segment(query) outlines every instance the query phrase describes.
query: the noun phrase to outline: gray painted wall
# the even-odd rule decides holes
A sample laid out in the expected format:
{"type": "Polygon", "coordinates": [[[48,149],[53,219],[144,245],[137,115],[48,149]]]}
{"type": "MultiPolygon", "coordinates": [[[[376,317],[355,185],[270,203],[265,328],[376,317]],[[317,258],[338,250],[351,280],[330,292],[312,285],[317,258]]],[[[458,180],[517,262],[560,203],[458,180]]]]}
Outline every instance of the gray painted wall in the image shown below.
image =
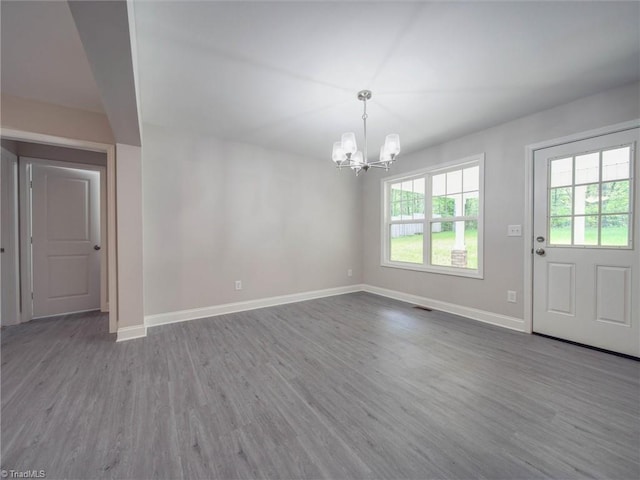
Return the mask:
{"type": "Polygon", "coordinates": [[[634,84],[592,96],[473,134],[412,154],[400,157],[390,174],[396,174],[456,160],[485,151],[485,185],[484,280],[380,267],[381,207],[381,179],[386,175],[376,172],[369,172],[364,180],[363,203],[363,234],[366,239],[363,262],[363,281],[368,284],[523,319],[523,257],[524,239],[520,237],[507,237],[507,225],[512,224],[525,224],[524,211],[525,146],[531,144],[633,119],[640,118],[640,84],[634,84]],[[517,304],[506,303],[507,289],[516,290],[518,298],[517,304]]]}
{"type": "Polygon", "coordinates": [[[362,242],[361,203],[361,180],[349,172],[336,170],[329,159],[311,159],[184,132],[179,132],[145,124],[143,130],[143,186],[145,315],[157,314],[359,283],[362,279],[360,246],[362,242]],[[243,280],[243,291],[234,291],[234,280],[243,280]],[[348,268],[353,268],[353,277],[347,277],[348,268]]]}

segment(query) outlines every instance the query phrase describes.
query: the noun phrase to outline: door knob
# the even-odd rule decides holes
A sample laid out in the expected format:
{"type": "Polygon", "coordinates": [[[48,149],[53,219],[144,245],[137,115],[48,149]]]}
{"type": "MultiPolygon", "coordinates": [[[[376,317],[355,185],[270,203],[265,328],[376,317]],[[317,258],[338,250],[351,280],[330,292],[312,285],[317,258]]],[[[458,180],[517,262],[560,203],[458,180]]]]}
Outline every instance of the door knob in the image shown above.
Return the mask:
{"type": "Polygon", "coordinates": [[[543,248],[539,248],[535,250],[535,253],[538,255],[543,256],[545,254],[545,250],[543,248]]]}
{"type": "Polygon", "coordinates": [[[97,251],[98,251],[102,248],[98,245],[94,245],[93,249],[97,251]]]}

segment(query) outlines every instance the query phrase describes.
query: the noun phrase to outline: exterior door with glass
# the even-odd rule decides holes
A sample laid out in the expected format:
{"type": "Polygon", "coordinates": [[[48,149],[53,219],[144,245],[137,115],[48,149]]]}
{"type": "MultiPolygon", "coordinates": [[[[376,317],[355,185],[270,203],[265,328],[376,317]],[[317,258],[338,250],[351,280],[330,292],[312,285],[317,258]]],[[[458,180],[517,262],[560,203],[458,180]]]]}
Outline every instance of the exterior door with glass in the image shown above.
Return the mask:
{"type": "Polygon", "coordinates": [[[638,275],[640,271],[638,244],[640,237],[637,213],[640,209],[637,188],[638,169],[636,151],[640,128],[620,132],[535,151],[534,160],[534,272],[533,331],[539,333],[634,356],[640,357],[640,301],[638,275]]]}

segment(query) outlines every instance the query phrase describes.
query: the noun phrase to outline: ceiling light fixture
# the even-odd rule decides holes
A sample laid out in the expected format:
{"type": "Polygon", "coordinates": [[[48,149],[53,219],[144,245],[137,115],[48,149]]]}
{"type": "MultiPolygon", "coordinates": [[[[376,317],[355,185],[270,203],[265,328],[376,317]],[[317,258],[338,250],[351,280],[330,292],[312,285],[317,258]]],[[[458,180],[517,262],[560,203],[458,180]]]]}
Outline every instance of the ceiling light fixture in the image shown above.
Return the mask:
{"type": "Polygon", "coordinates": [[[361,90],[357,95],[357,99],[364,102],[364,112],[362,116],[364,127],[364,154],[357,150],[355,133],[351,132],[343,134],[340,142],[335,142],[333,146],[332,159],[336,164],[337,168],[341,169],[345,167],[351,168],[357,176],[362,171],[366,171],[371,167],[388,169],[395,160],[400,150],[399,134],[390,134],[386,136],[384,145],[380,149],[380,156],[378,161],[372,162],[368,162],[367,151],[367,118],[366,103],[372,96],[372,92],[368,90],[361,90]]]}

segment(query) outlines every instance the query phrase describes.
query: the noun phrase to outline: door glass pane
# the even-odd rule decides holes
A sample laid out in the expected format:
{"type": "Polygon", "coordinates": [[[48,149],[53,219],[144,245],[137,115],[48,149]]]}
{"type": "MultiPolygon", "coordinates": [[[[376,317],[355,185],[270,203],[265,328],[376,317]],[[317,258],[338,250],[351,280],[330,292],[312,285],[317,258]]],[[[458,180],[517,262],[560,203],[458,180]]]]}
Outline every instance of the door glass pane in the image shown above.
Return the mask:
{"type": "Polygon", "coordinates": [[[602,213],[624,213],[629,212],[629,183],[628,179],[623,181],[602,183],[602,213]]]}
{"type": "Polygon", "coordinates": [[[603,151],[602,156],[602,181],[606,181],[620,179],[625,179],[630,177],[630,147],[626,146],[621,148],[603,151]]]}
{"type": "Polygon", "coordinates": [[[423,233],[424,227],[422,223],[414,224],[396,224],[390,225],[390,260],[393,261],[423,264],[423,233]]]}
{"type": "Polygon", "coordinates": [[[571,187],[564,187],[560,188],[554,188],[550,190],[550,195],[549,208],[551,216],[571,215],[572,211],[572,198],[571,194],[572,190],[571,187]]]}
{"type": "Polygon", "coordinates": [[[597,214],[599,210],[599,184],[576,186],[574,195],[575,197],[574,215],[593,214],[597,214]]]}
{"type": "Polygon", "coordinates": [[[555,187],[569,185],[573,184],[573,172],[572,174],[573,164],[572,157],[554,160],[551,163],[550,186],[555,187]]]}
{"type": "Polygon", "coordinates": [[[560,217],[558,218],[551,218],[550,225],[549,244],[556,245],[571,245],[572,217],[560,217]]]}
{"type": "Polygon", "coordinates": [[[590,154],[580,155],[575,157],[575,184],[579,184],[597,182],[599,181],[599,152],[589,153],[590,154]]]}
{"type": "Polygon", "coordinates": [[[590,216],[574,216],[574,245],[598,245],[598,215],[592,215],[590,216]]]}
{"type": "Polygon", "coordinates": [[[601,218],[601,245],[606,246],[629,246],[629,215],[603,215],[601,218]]]}

